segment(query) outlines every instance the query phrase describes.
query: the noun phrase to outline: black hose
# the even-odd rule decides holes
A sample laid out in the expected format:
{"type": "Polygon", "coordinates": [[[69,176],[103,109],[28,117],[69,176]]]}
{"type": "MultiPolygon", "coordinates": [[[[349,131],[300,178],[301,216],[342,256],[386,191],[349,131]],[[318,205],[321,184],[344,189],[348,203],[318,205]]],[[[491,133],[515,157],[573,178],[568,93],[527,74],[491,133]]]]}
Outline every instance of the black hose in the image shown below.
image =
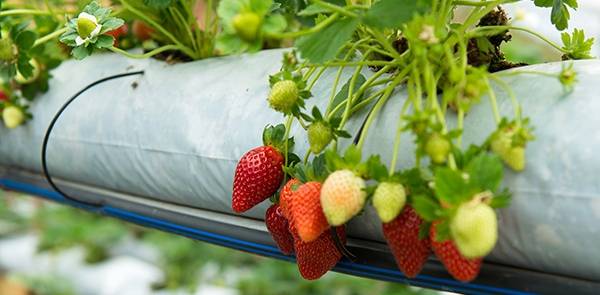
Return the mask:
{"type": "Polygon", "coordinates": [[[137,72],[124,73],[111,76],[103,78],[92,83],[88,85],[73,96],[63,105],[55,115],[51,121],[47,129],[43,140],[41,157],[42,163],[43,172],[45,177],[47,181],[54,190],[62,195],[66,199],[76,202],[81,203],[88,205],[98,207],[103,205],[100,204],[82,201],[71,197],[59,188],[53,181],[48,170],[46,157],[47,155],[47,148],[50,135],[57,121],[69,105],[82,94],[86,91],[95,86],[104,82],[111,80],[128,76],[139,75],[143,75],[145,71],[135,71],[137,72]]]}

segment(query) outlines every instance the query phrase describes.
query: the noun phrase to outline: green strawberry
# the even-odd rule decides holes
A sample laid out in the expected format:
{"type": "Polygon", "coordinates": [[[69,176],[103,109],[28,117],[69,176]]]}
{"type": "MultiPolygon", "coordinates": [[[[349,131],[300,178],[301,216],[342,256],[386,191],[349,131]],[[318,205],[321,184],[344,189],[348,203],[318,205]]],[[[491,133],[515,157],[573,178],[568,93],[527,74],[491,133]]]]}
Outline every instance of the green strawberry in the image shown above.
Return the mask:
{"type": "Polygon", "coordinates": [[[253,42],[257,38],[262,21],[261,17],[255,13],[251,12],[244,12],[236,15],[233,19],[233,26],[235,30],[239,37],[248,42],[253,42]]]}
{"type": "Polygon", "coordinates": [[[284,80],[276,83],[272,86],[268,99],[270,106],[275,110],[284,113],[290,113],[299,98],[299,90],[295,82],[290,80],[284,80]]]}
{"type": "Polygon", "coordinates": [[[88,18],[84,17],[78,17],[77,22],[77,32],[79,36],[83,39],[90,37],[91,34],[92,36],[92,32],[96,29],[97,25],[94,21],[88,18]]]}
{"type": "Polygon", "coordinates": [[[460,205],[450,223],[450,229],[451,235],[460,253],[467,258],[478,258],[486,256],[492,250],[496,243],[498,235],[498,228],[496,215],[494,210],[487,204],[478,201],[476,202],[468,202],[460,205]]]}
{"type": "Polygon", "coordinates": [[[444,137],[437,133],[435,133],[430,136],[425,145],[425,151],[430,158],[433,163],[438,164],[442,164],[446,162],[451,148],[450,142],[444,137]]]}
{"type": "Polygon", "coordinates": [[[356,175],[350,170],[338,170],[329,175],[323,184],[321,190],[321,204],[326,218],[329,224],[333,226],[338,226],[342,225],[362,210],[366,199],[366,194],[365,189],[366,185],[364,180],[356,175]]]}
{"type": "Polygon", "coordinates": [[[525,167],[525,148],[520,146],[515,146],[517,147],[512,147],[504,152],[501,156],[502,160],[511,168],[516,171],[523,171],[525,167]]]}
{"type": "Polygon", "coordinates": [[[492,152],[500,156],[501,159],[511,168],[516,171],[520,171],[524,170],[525,166],[525,149],[523,146],[514,144],[514,139],[516,131],[512,127],[507,127],[501,129],[497,131],[492,135],[490,145],[492,152]]]}
{"type": "Polygon", "coordinates": [[[18,107],[13,105],[8,105],[10,106],[6,106],[2,112],[2,116],[5,126],[10,129],[15,128],[22,124],[25,120],[25,115],[21,108],[18,107]]]}
{"type": "Polygon", "coordinates": [[[10,61],[14,59],[16,55],[16,48],[10,38],[3,38],[1,39],[0,40],[0,60],[5,61],[10,61]]]}
{"type": "Polygon", "coordinates": [[[399,183],[387,182],[382,182],[377,187],[374,193],[372,201],[375,208],[380,218],[383,223],[388,223],[395,219],[401,211],[405,204],[406,200],[406,194],[403,185],[399,183]]]}
{"type": "Polygon", "coordinates": [[[331,128],[325,123],[321,121],[316,121],[308,127],[308,140],[310,145],[310,149],[312,153],[317,154],[321,153],[327,146],[333,138],[333,132],[331,128]]]}

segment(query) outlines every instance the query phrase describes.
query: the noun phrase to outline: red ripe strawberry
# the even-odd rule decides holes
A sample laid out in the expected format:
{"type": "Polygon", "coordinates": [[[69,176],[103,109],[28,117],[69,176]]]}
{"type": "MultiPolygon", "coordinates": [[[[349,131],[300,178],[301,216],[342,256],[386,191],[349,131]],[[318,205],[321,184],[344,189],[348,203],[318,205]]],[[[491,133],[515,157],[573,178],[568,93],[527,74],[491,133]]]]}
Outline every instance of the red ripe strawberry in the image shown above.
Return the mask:
{"type": "Polygon", "coordinates": [[[8,101],[8,96],[5,91],[0,90],[0,102],[7,101],[8,101]]]}
{"type": "Polygon", "coordinates": [[[154,34],[154,29],[145,23],[141,21],[137,20],[134,20],[132,24],[132,31],[133,33],[139,40],[144,41],[152,38],[152,34],[154,34]]]}
{"type": "Polygon", "coordinates": [[[289,201],[298,187],[302,184],[298,179],[293,178],[288,181],[280,191],[279,204],[280,205],[283,216],[289,219],[289,215],[288,206],[289,201]]]}
{"type": "Polygon", "coordinates": [[[320,197],[321,183],[312,181],[314,182],[308,182],[300,186],[289,201],[288,205],[289,219],[294,230],[297,231],[299,237],[305,242],[310,242],[316,240],[329,226],[321,206],[320,197]]]}
{"type": "Polygon", "coordinates": [[[123,24],[123,25],[119,27],[116,29],[106,32],[106,34],[112,36],[114,39],[113,46],[117,46],[119,38],[127,35],[129,29],[127,24],[123,24]]]}
{"type": "MultiPolygon", "coordinates": [[[[324,232],[315,240],[311,242],[305,242],[298,236],[296,232],[293,232],[297,263],[300,273],[304,279],[311,280],[318,279],[335,266],[342,256],[336,246],[331,232],[329,230],[324,232]]],[[[345,245],[346,239],[344,226],[336,228],[336,232],[341,242],[345,245]]]]}
{"type": "Polygon", "coordinates": [[[434,222],[430,229],[431,246],[435,254],[452,276],[457,280],[463,282],[469,282],[476,278],[479,273],[482,263],[482,258],[468,259],[462,256],[453,241],[449,239],[442,242],[435,241],[436,233],[435,227],[436,223],[434,222]]]}
{"type": "Polygon", "coordinates": [[[232,208],[237,213],[245,212],[266,199],[275,193],[279,187],[283,179],[284,174],[282,168],[285,159],[281,153],[271,146],[262,146],[253,149],[244,154],[238,163],[236,168],[233,185],[232,208]]]}
{"type": "Polygon", "coordinates": [[[419,238],[419,229],[423,222],[416,212],[411,206],[407,205],[395,219],[388,223],[382,223],[384,236],[393,253],[396,262],[400,269],[407,277],[412,278],[416,277],[421,270],[431,252],[429,237],[419,238]]]}
{"type": "Polygon", "coordinates": [[[280,205],[275,204],[267,209],[265,219],[266,226],[274,240],[277,244],[279,248],[284,254],[288,255],[292,253],[294,248],[294,242],[293,237],[289,230],[289,226],[288,221],[282,214],[280,205]]]}

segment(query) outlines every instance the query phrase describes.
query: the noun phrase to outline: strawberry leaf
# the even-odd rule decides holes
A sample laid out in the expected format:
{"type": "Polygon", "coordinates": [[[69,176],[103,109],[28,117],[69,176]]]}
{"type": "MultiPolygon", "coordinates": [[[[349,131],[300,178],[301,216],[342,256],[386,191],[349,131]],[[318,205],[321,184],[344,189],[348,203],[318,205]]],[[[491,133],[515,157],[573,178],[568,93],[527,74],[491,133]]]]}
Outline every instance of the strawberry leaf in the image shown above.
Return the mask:
{"type": "Polygon", "coordinates": [[[469,174],[469,179],[470,183],[478,187],[482,191],[488,190],[493,192],[497,190],[503,178],[503,166],[501,161],[498,156],[485,153],[483,153],[471,160],[465,171],[469,174]]]}
{"type": "Polygon", "coordinates": [[[445,203],[452,205],[457,205],[471,198],[475,194],[480,191],[476,188],[469,184],[463,176],[461,172],[445,167],[441,168],[438,168],[435,173],[435,194],[438,199],[445,203]]]}
{"type": "Polygon", "coordinates": [[[335,58],[338,51],[344,44],[350,40],[359,23],[359,20],[355,18],[346,18],[335,22],[331,25],[319,32],[301,38],[296,41],[296,46],[300,52],[303,58],[313,63],[323,63],[335,58]]]}
{"type": "Polygon", "coordinates": [[[439,219],[440,217],[441,206],[434,200],[430,197],[425,195],[417,195],[412,198],[412,206],[421,218],[427,221],[433,221],[439,219]]]}
{"type": "Polygon", "coordinates": [[[363,22],[368,25],[380,29],[387,29],[400,28],[411,20],[415,15],[427,12],[431,7],[431,0],[381,0],[372,5],[363,18],[363,22]]]}
{"type": "MultiPolygon", "coordinates": [[[[342,87],[339,92],[335,96],[330,108],[332,110],[336,108],[339,104],[345,103],[345,101],[348,97],[348,93],[352,78],[351,76],[346,83],[342,87]]],[[[365,75],[360,74],[356,78],[353,90],[354,94],[366,81],[365,75]]],[[[339,108],[341,109],[335,114],[333,114],[335,118],[340,118],[339,120],[341,121],[341,116],[343,112],[343,108],[339,108]]],[[[360,97],[356,102],[360,102],[360,97]]],[[[337,128],[337,125],[333,126],[337,128]]]]}
{"type": "Polygon", "coordinates": [[[495,195],[491,200],[489,205],[493,208],[500,208],[507,207],[510,203],[511,199],[511,195],[509,191],[508,190],[504,190],[499,194],[495,195]]]}

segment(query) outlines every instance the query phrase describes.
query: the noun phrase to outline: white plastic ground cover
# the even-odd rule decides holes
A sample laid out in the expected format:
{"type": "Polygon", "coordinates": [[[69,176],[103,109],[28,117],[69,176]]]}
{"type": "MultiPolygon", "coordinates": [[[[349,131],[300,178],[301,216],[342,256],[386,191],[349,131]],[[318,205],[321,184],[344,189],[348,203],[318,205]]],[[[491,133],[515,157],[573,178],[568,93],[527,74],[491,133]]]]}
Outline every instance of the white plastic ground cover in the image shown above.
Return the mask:
{"type": "MultiPolygon", "coordinates": [[[[268,76],[279,69],[282,50],[271,50],[252,55],[218,58],[184,64],[170,65],[154,60],[136,61],[113,55],[98,55],[81,62],[66,62],[54,71],[49,92],[39,98],[30,109],[36,118],[25,126],[9,131],[0,127],[0,166],[19,168],[35,172],[41,171],[40,154],[43,135],[53,115],[68,98],[93,81],[110,75],[144,69],[146,74],[106,82],[87,91],[72,104],[58,121],[49,143],[48,154],[49,169],[54,177],[148,198],[231,214],[230,204],[231,186],[236,162],[245,151],[261,144],[261,131],[266,124],[283,122],[283,117],[267,108],[268,76]]],[[[507,171],[505,184],[515,194],[511,207],[500,211],[500,241],[488,260],[499,263],[568,276],[600,281],[600,227],[600,182],[596,181],[600,158],[594,150],[600,146],[600,104],[598,88],[600,81],[600,61],[575,61],[579,82],[572,93],[566,94],[555,78],[527,75],[504,77],[523,105],[523,113],[531,117],[537,139],[528,146],[527,170],[519,175],[507,171]]],[[[386,162],[390,160],[398,110],[405,98],[402,91],[398,91],[372,126],[365,147],[366,153],[379,153],[386,162]]],[[[465,130],[464,144],[481,141],[494,127],[489,104],[486,99],[465,118],[465,126],[476,126],[465,130]]],[[[371,209],[349,224],[349,235],[359,238],[383,241],[379,220],[371,209]]],[[[328,71],[314,88],[312,102],[326,104],[335,71],[328,71]]],[[[398,168],[411,166],[413,162],[411,137],[403,137],[398,168]]],[[[507,95],[500,90],[498,100],[502,114],[512,115],[512,105],[507,95]]],[[[532,66],[526,69],[555,73],[560,71],[564,62],[532,66]]],[[[245,213],[247,217],[262,219],[269,204],[265,203],[245,213]]],[[[297,152],[303,155],[309,145],[295,126],[297,152]]],[[[349,130],[356,133],[365,113],[349,122],[349,130]]]]}

